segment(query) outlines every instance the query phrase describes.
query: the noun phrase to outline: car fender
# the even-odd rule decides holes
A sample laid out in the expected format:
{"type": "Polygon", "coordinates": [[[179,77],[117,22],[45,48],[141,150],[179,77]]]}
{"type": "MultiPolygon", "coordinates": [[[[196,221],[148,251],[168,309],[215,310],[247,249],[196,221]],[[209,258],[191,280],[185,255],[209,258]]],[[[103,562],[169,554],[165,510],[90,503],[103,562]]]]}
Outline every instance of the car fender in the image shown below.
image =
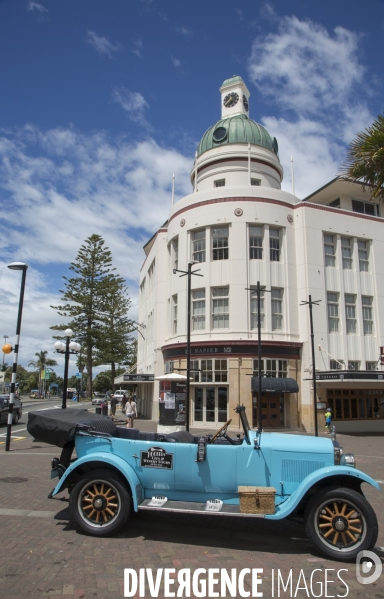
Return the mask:
{"type": "Polygon", "coordinates": [[[304,479],[293,493],[287,499],[276,506],[276,514],[267,514],[264,518],[269,519],[278,520],[289,516],[298,505],[308,490],[318,482],[327,480],[328,482],[332,482],[332,476],[349,476],[370,484],[377,489],[381,490],[380,485],[373,479],[362,471],[346,466],[331,466],[319,469],[309,475],[304,479]]]}
{"type": "Polygon", "coordinates": [[[93,462],[103,463],[107,466],[110,465],[117,469],[124,477],[130,486],[132,493],[134,510],[138,512],[138,504],[141,503],[143,496],[143,490],[139,478],[131,466],[121,458],[113,454],[100,452],[101,453],[93,453],[78,459],[67,468],[52,493],[52,497],[65,489],[66,487],[65,483],[71,474],[84,464],[87,464],[93,462]]]}

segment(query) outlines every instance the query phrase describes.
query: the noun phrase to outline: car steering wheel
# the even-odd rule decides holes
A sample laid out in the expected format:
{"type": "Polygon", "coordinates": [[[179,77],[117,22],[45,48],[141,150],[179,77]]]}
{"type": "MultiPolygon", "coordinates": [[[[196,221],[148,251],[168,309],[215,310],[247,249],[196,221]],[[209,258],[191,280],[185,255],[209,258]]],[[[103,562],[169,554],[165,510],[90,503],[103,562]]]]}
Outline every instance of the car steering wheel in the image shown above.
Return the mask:
{"type": "Polygon", "coordinates": [[[226,432],[229,425],[232,421],[232,419],[229,419],[212,437],[209,443],[211,444],[218,438],[222,436],[226,436],[226,432]]]}

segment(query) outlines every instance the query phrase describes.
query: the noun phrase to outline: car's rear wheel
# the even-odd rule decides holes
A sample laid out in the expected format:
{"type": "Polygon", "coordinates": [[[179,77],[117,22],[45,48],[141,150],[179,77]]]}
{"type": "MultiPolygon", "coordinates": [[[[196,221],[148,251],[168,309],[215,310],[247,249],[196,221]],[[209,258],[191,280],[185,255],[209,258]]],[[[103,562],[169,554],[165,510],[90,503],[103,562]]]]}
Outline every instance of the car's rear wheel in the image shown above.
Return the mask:
{"type": "Polygon", "coordinates": [[[372,549],[377,539],[378,533],[378,525],[376,516],[371,506],[362,494],[348,488],[330,488],[319,492],[311,499],[306,509],[305,516],[306,532],[308,536],[318,549],[325,555],[334,559],[350,560],[355,559],[360,551],[372,549]]]}
{"type": "Polygon", "coordinates": [[[72,517],[78,527],[88,534],[95,536],[109,536],[113,534],[126,523],[131,511],[131,497],[128,489],[123,479],[113,471],[106,469],[101,469],[86,473],[75,486],[70,496],[70,508],[72,517]]]}

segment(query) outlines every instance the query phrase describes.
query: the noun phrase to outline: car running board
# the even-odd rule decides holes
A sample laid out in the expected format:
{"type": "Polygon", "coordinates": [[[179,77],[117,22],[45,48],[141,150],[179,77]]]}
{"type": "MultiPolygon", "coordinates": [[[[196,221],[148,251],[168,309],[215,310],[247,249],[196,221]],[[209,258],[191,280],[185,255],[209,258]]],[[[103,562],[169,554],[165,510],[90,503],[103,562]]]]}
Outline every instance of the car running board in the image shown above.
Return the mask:
{"type": "Polygon", "coordinates": [[[264,518],[266,514],[258,514],[240,513],[240,505],[224,504],[218,500],[211,500],[204,503],[173,500],[169,500],[165,497],[154,496],[156,497],[143,500],[141,504],[137,505],[139,510],[145,510],[186,513],[195,513],[208,515],[227,516],[264,518]]]}

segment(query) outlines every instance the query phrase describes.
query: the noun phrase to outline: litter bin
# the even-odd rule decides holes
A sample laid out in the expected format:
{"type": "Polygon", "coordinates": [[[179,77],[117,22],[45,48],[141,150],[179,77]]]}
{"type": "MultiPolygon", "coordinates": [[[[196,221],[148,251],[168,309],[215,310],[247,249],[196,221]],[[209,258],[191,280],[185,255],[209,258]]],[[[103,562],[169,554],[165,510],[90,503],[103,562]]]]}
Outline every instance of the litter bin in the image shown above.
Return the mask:
{"type": "Polygon", "coordinates": [[[101,407],[96,407],[95,412],[96,414],[100,414],[101,416],[101,407]]]}
{"type": "Polygon", "coordinates": [[[108,416],[108,405],[106,405],[102,407],[101,410],[102,415],[108,416]]]}

